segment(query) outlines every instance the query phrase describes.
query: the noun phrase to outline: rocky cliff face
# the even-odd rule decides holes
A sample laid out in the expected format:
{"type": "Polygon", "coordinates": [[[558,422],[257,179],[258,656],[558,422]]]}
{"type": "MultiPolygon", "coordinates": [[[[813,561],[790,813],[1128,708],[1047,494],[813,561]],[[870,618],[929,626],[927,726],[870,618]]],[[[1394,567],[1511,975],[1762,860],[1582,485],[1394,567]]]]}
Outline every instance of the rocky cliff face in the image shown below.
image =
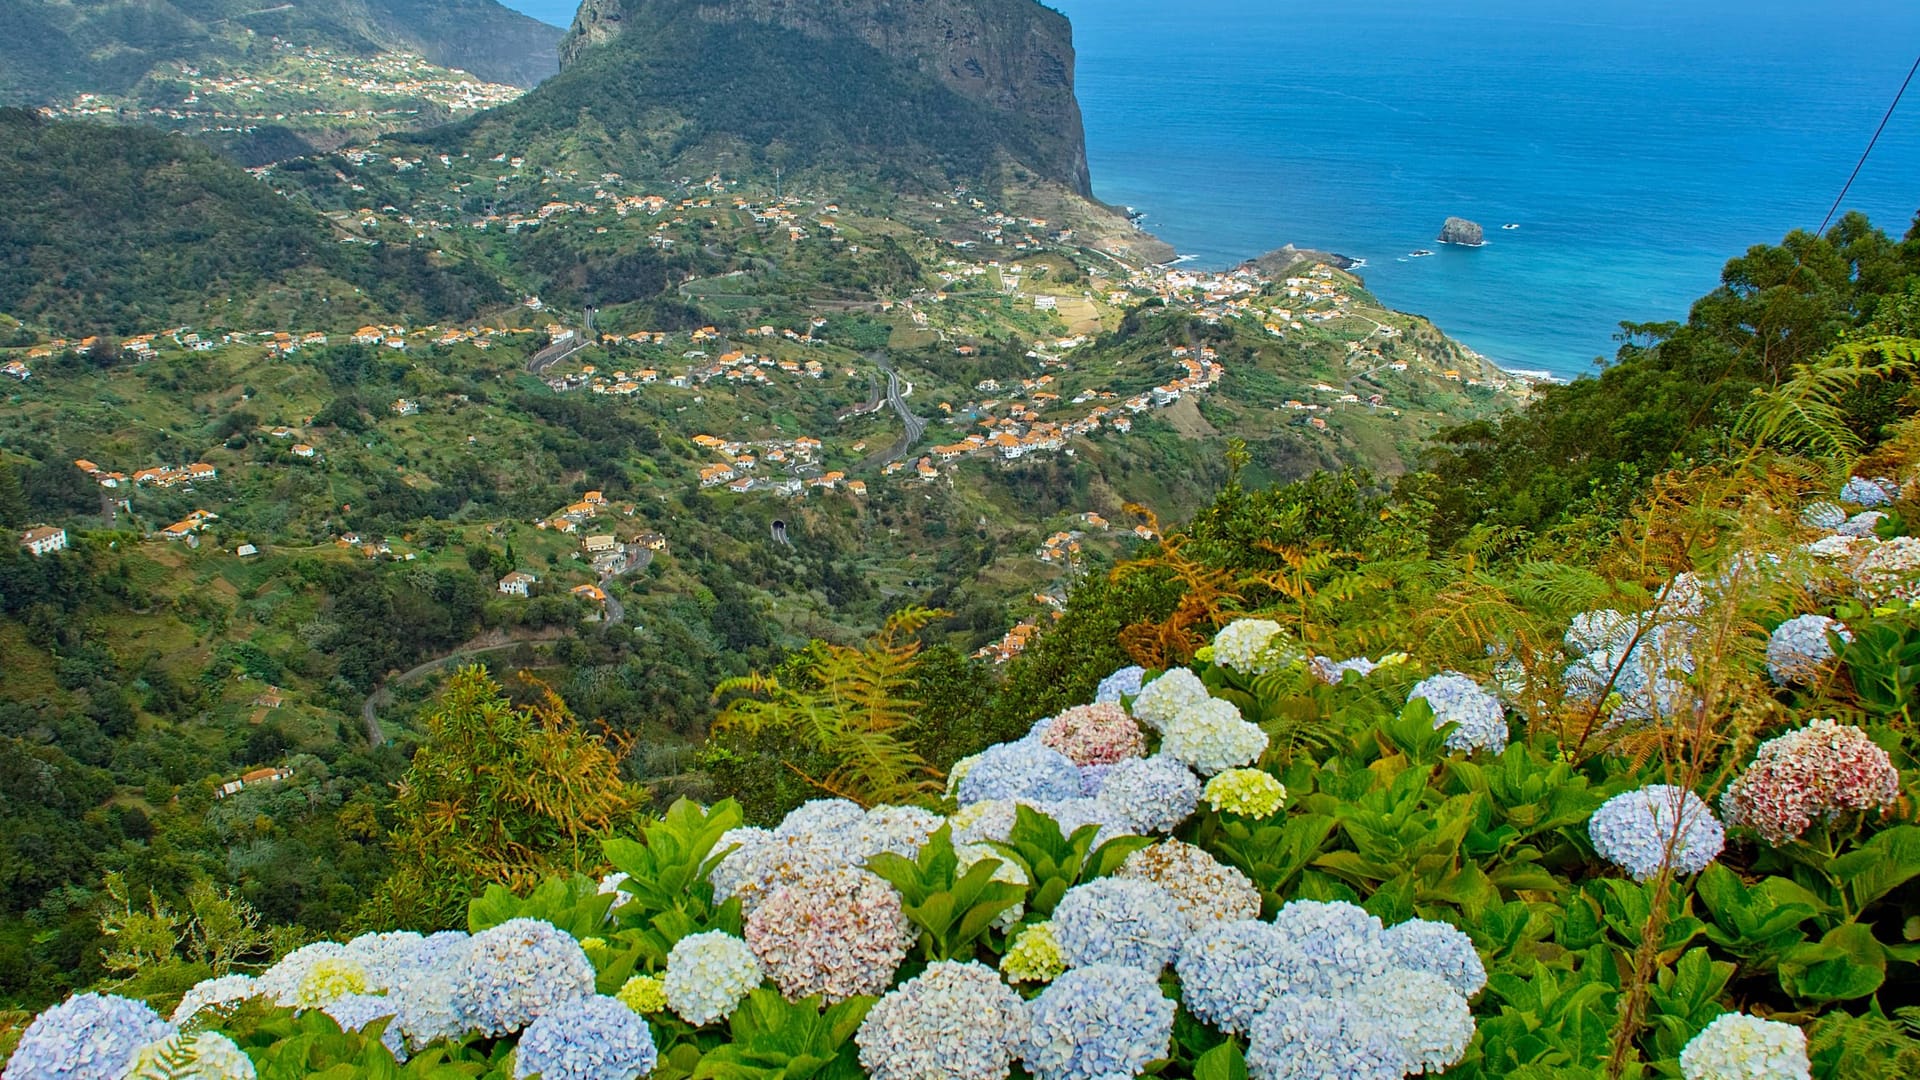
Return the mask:
{"type": "MultiPolygon", "coordinates": [[[[1026,132],[1039,133],[1037,158],[1020,162],[1083,195],[1091,195],[1081,114],[1074,93],[1074,51],[1067,18],[1031,0],[670,0],[585,0],[560,50],[563,69],[628,35],[683,32],[687,20],[711,26],[751,26],[821,43],[854,42],[922,75],[954,94],[1016,123],[1026,132]]],[[[752,56],[706,60],[711,63],[754,63],[752,56]]],[[[865,72],[847,71],[844,78],[854,83],[864,78],[865,72]]]]}

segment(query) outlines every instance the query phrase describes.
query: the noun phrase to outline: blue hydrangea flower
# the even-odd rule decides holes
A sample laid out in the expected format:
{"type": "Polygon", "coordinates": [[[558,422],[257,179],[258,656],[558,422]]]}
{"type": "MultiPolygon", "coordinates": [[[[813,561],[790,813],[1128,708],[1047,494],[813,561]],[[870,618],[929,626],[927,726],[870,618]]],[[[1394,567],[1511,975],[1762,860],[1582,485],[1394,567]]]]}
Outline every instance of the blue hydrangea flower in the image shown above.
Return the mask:
{"type": "Polygon", "coordinates": [[[1399,1080],[1411,1067],[1398,1041],[1390,1031],[1361,1017],[1345,1003],[1314,995],[1296,994],[1282,997],[1253,1022],[1246,1058],[1250,1077],[1256,1080],[1399,1080]]]}
{"type": "Polygon", "coordinates": [[[1866,478],[1857,476],[1850,478],[1840,491],[1838,498],[1842,502],[1869,508],[1887,505],[1898,495],[1898,486],[1886,478],[1866,478]]]}
{"type": "Polygon", "coordinates": [[[0,1077],[6,1080],[120,1080],[141,1048],[172,1035],[176,1029],[144,1003],[119,996],[83,992],[40,1014],[26,1029],[0,1077]]]}
{"type": "Polygon", "coordinates": [[[1173,958],[1188,928],[1178,911],[1175,900],[1163,887],[1146,881],[1106,877],[1067,889],[1053,912],[1052,921],[1062,957],[1070,967],[1113,964],[1135,967],[1157,974],[1173,958]]]}
{"type": "Polygon", "coordinates": [[[773,831],[775,836],[817,837],[851,831],[858,828],[864,820],[866,813],[858,804],[846,799],[833,798],[811,800],[792,810],[773,831]]]}
{"type": "Polygon", "coordinates": [[[1509,735],[1504,710],[1497,699],[1468,677],[1456,672],[1444,672],[1421,681],[1413,688],[1406,700],[1425,699],[1433,713],[1433,725],[1436,730],[1450,723],[1458,725],[1446,736],[1446,745],[1452,749],[1466,751],[1481,749],[1497,754],[1505,749],[1509,735]]]}
{"type": "Polygon", "coordinates": [[[1841,507],[1829,501],[1817,501],[1804,507],[1799,517],[1802,523],[1812,528],[1830,531],[1837,528],[1847,520],[1847,512],[1841,507]]]}
{"type": "Polygon", "coordinates": [[[1097,965],[1070,970],[1061,976],[1027,1006],[1028,1025],[1019,1053],[1025,1067],[1037,1080],[1115,1080],[1140,1076],[1147,1065],[1168,1055],[1176,1004],[1163,995],[1156,977],[1137,968],[1117,965],[1097,965]]]}
{"type": "Polygon", "coordinates": [[[1836,655],[1828,635],[1835,634],[1844,642],[1850,643],[1853,637],[1847,627],[1839,621],[1823,615],[1807,614],[1784,621],[1770,636],[1767,648],[1768,670],[1774,682],[1781,685],[1813,682],[1819,678],[1823,669],[1836,655]]]}
{"type": "Polygon", "coordinates": [[[412,965],[413,956],[425,940],[422,935],[410,931],[363,933],[345,945],[345,957],[358,961],[366,973],[369,990],[386,990],[398,985],[412,965]]]}
{"type": "Polygon", "coordinates": [[[1393,1036],[1412,1071],[1437,1074],[1460,1062],[1475,1034],[1475,1024],[1466,997],[1440,977],[1420,970],[1395,969],[1353,989],[1340,1000],[1358,1019],[1378,1025],[1393,1036]]]}
{"type": "Polygon", "coordinates": [[[397,1018],[401,1008],[401,999],[394,997],[366,994],[357,994],[336,998],[321,1008],[343,1031],[358,1032],[376,1020],[391,1019],[383,1033],[381,1041],[394,1055],[398,1061],[405,1062],[409,1056],[407,1044],[397,1018]]]}
{"type": "Polygon", "coordinates": [[[1033,804],[1032,809],[1053,819],[1064,836],[1070,836],[1084,826],[1092,824],[1099,827],[1094,843],[1096,848],[1117,837],[1138,835],[1130,820],[1103,799],[1083,797],[1072,799],[1033,804]]]}
{"type": "Polygon", "coordinates": [[[1113,766],[1110,762],[1078,766],[1081,778],[1081,793],[1084,798],[1091,798],[1097,796],[1113,766]]]}
{"type": "Polygon", "coordinates": [[[1135,665],[1120,668],[1101,680],[1096,691],[1095,703],[1118,703],[1125,697],[1137,695],[1140,691],[1145,671],[1142,667],[1135,665]]]}
{"type": "Polygon", "coordinates": [[[1038,801],[1051,801],[1078,798],[1081,794],[1080,774],[1070,758],[1034,740],[995,745],[982,753],[959,784],[958,799],[962,806],[988,799],[1024,799],[1038,801]]]}
{"type": "Polygon", "coordinates": [[[1569,699],[1588,704],[1599,700],[1609,689],[1621,699],[1609,718],[1609,723],[1636,722],[1670,718],[1685,711],[1693,699],[1687,681],[1694,669],[1690,633],[1684,626],[1666,625],[1647,631],[1623,658],[1617,649],[1597,651],[1569,665],[1562,678],[1569,699]]]}
{"type": "Polygon", "coordinates": [[[1580,657],[1599,652],[1614,652],[1627,646],[1637,630],[1637,620],[1619,611],[1607,609],[1580,613],[1573,616],[1563,641],[1569,654],[1580,657]]]}
{"type": "Polygon", "coordinates": [[[1340,901],[1326,902],[1298,900],[1285,904],[1272,920],[1275,930],[1291,948],[1281,955],[1289,991],[1335,997],[1390,970],[1394,959],[1380,920],[1356,905],[1340,901]]]}
{"type": "Polygon", "coordinates": [[[1724,829],[1704,802],[1689,790],[1669,785],[1652,785],[1609,798],[1591,817],[1588,832],[1598,854],[1643,881],[1656,875],[1666,862],[1669,844],[1673,846],[1673,868],[1682,875],[1700,872],[1716,858],[1724,846],[1724,829]]]}
{"type": "Polygon", "coordinates": [[[453,997],[462,1020],[461,1029],[496,1036],[521,1030],[545,1012],[566,1002],[594,994],[595,973],[583,949],[572,937],[543,921],[519,917],[475,935],[451,977],[453,997]]]}
{"type": "Polygon", "coordinates": [[[1876,529],[1887,516],[1883,511],[1870,510],[1859,513],[1848,519],[1834,530],[1836,535],[1846,537],[1863,538],[1876,536],[1876,529]]]}
{"type": "Polygon", "coordinates": [[[1113,766],[1100,790],[1099,800],[1108,806],[1116,817],[1138,833],[1170,832],[1194,812],[1201,792],[1201,784],[1191,771],[1178,762],[1163,756],[1124,760],[1113,766]]]}
{"type": "Polygon", "coordinates": [[[1300,965],[1288,955],[1289,943],[1271,924],[1251,919],[1205,925],[1195,930],[1183,943],[1174,966],[1182,987],[1182,1002],[1193,1015],[1231,1034],[1245,1035],[1256,1017],[1270,1007],[1277,997],[1289,988],[1288,973],[1300,965]]]}
{"type": "Polygon", "coordinates": [[[862,864],[873,855],[886,852],[913,859],[930,837],[945,821],[940,816],[919,807],[884,804],[879,804],[866,811],[862,820],[852,826],[848,833],[853,862],[862,864]]]}
{"type": "Polygon", "coordinates": [[[1448,923],[1414,918],[1385,930],[1385,937],[1396,967],[1431,974],[1444,980],[1462,995],[1470,997],[1486,986],[1487,974],[1482,960],[1468,935],[1448,923]]]}
{"type": "Polygon", "coordinates": [[[1352,672],[1363,678],[1367,677],[1379,666],[1370,658],[1363,656],[1337,661],[1325,656],[1312,656],[1308,662],[1309,670],[1322,681],[1334,685],[1340,685],[1347,673],[1352,672]]]}
{"type": "Polygon", "coordinates": [[[615,998],[596,995],[569,999],[535,1019],[522,1035],[516,1051],[514,1076],[519,1080],[537,1074],[543,1080],[630,1080],[650,1074],[659,1057],[648,1023],[615,998]]]}

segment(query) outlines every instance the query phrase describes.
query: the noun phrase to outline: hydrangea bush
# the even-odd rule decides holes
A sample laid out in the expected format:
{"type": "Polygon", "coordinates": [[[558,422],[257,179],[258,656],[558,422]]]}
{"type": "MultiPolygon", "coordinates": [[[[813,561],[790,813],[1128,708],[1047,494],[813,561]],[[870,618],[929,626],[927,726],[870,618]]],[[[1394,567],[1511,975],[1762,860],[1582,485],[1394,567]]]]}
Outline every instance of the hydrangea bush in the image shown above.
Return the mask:
{"type": "Polygon", "coordinates": [[[1832,581],[1825,614],[1794,615],[1746,641],[1752,683],[1776,697],[1759,734],[1727,743],[1724,760],[1683,782],[1633,749],[1701,716],[1695,662],[1730,577],[1709,571],[1645,589],[1639,611],[1597,608],[1458,662],[1469,674],[1390,653],[1381,663],[1310,656],[1276,620],[1233,620],[1185,667],[1115,670],[1089,701],[1037,719],[1023,736],[973,751],[917,806],[820,798],[752,827],[733,804],[678,804],[639,841],[607,845],[609,866],[520,895],[496,888],[472,904],[469,931],[384,931],[296,948],[262,970],[219,973],[162,1002],[170,1019],[131,999],[84,993],[39,1015],[22,1033],[3,1080],[293,1076],[341,1064],[352,1074],[615,1080],[653,1076],[865,1075],[881,1080],[1123,1080],[1150,1074],[1249,1078],[1603,1075],[1644,931],[1661,933],[1627,1051],[1638,1073],[1702,1080],[1841,1076],[1840,1034],[1808,1040],[1824,1026],[1870,1025],[1873,996],[1911,970],[1902,932],[1920,877],[1879,871],[1920,859],[1906,737],[1899,725],[1779,721],[1854,661],[1832,645],[1884,640],[1883,614],[1844,606],[1846,591],[1896,598],[1912,584],[1902,547],[1862,536],[1858,561],[1795,550],[1750,562],[1832,581]],[[1597,716],[1608,748],[1582,755],[1563,716],[1597,716]],[[1526,696],[1489,693],[1525,659],[1526,696]]]}

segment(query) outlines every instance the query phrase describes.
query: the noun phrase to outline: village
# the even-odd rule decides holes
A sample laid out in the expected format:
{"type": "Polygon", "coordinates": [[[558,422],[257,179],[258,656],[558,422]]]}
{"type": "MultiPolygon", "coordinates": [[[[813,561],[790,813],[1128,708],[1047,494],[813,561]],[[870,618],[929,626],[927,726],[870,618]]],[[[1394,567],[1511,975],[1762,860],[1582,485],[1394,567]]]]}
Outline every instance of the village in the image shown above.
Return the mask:
{"type": "Polygon", "coordinates": [[[399,51],[362,56],[270,38],[267,61],[258,65],[229,70],[223,66],[182,63],[151,77],[161,87],[119,95],[83,92],[66,104],[40,109],[48,118],[110,120],[132,117],[196,134],[246,132],[268,124],[299,130],[378,129],[410,125],[425,112],[457,116],[506,104],[526,92],[520,87],[486,82],[464,72],[435,65],[418,55],[399,51]]]}

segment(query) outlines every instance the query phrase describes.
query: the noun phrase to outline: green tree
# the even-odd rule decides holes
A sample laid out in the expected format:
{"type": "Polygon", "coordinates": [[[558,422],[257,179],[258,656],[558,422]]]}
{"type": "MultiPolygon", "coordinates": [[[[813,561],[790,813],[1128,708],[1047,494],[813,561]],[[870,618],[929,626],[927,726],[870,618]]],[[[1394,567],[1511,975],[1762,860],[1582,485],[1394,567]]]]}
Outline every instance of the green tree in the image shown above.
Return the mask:
{"type": "Polygon", "coordinates": [[[425,929],[462,926],[466,902],[490,883],[524,890],[548,875],[584,872],[600,864],[600,841],[635,823],[645,794],[621,777],[621,749],[582,729],[559,696],[546,689],[534,704],[516,707],[482,667],[460,668],[427,718],[427,738],[402,781],[394,807],[398,823],[388,838],[395,869],[362,914],[369,923],[425,929]]]}

